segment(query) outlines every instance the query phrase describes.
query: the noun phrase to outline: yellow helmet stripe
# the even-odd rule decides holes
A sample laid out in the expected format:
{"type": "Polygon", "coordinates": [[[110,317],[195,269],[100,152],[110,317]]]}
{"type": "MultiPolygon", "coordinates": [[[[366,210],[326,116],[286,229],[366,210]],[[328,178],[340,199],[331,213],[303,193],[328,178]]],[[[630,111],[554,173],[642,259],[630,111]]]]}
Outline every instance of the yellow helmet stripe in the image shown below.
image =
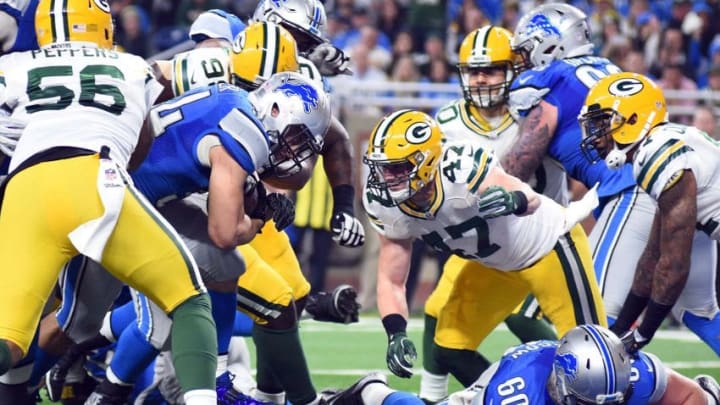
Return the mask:
{"type": "Polygon", "coordinates": [[[387,133],[388,129],[398,117],[411,110],[403,109],[395,112],[386,117],[381,123],[374,135],[374,138],[370,140],[370,142],[376,150],[374,151],[377,153],[384,153],[384,143],[387,133]]]}
{"type": "Polygon", "coordinates": [[[70,39],[67,15],[67,0],[51,0],[51,17],[52,15],[51,26],[53,43],[60,42],[65,42],[70,39]]]}

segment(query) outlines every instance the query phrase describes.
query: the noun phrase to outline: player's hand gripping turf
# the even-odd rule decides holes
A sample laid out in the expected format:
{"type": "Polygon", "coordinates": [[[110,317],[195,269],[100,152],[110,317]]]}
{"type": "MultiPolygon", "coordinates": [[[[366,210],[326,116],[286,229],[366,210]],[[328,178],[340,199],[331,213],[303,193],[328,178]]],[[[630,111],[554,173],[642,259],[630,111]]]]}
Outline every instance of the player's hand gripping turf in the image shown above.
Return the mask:
{"type": "Polygon", "coordinates": [[[407,336],[406,332],[396,332],[390,336],[387,350],[386,359],[387,365],[389,370],[398,377],[409,378],[413,375],[412,371],[413,363],[417,357],[416,349],[413,343],[407,336]]]}

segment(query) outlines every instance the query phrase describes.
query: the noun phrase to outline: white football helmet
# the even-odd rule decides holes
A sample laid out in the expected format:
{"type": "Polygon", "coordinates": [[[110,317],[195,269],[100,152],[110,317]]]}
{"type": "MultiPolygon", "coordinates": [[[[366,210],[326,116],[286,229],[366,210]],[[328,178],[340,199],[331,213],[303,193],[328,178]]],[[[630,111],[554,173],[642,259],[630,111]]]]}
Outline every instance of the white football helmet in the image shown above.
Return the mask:
{"type": "Polygon", "coordinates": [[[330,102],[327,95],[318,83],[296,72],[281,72],[273,75],[257,89],[249,93],[249,99],[255,110],[256,115],[263,125],[270,139],[270,153],[269,166],[266,172],[280,178],[294,175],[302,169],[302,162],[319,153],[323,146],[325,134],[329,126],[331,118],[330,102]]]}
{"type": "Polygon", "coordinates": [[[593,404],[619,404],[626,403],[632,391],[631,376],[631,359],[622,342],[614,333],[603,327],[595,325],[581,325],[570,330],[561,338],[553,359],[553,368],[549,382],[548,391],[556,403],[566,405],[593,404]]]}
{"type": "Polygon", "coordinates": [[[304,54],[308,53],[316,46],[327,41],[325,32],[327,21],[326,13],[323,4],[318,0],[261,0],[258,4],[252,17],[252,21],[266,21],[278,24],[287,29],[296,40],[300,52],[304,54]]]}
{"type": "Polygon", "coordinates": [[[511,43],[513,51],[521,56],[523,60],[523,68],[544,68],[554,61],[579,56],[592,55],[594,46],[590,39],[587,17],[582,11],[571,5],[562,3],[552,3],[539,6],[522,17],[517,26],[511,43]]]}

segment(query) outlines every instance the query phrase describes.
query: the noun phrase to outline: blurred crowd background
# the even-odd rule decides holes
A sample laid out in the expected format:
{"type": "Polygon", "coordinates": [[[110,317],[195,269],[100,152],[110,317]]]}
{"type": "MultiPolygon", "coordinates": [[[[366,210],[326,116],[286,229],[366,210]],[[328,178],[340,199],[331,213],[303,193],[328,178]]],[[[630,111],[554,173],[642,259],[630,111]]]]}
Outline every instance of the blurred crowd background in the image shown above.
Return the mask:
{"type": "MultiPolygon", "coordinates": [[[[403,107],[421,108],[432,113],[450,100],[461,96],[456,66],[458,47],[467,33],[486,24],[499,25],[513,31],[520,16],[542,2],[531,0],[326,0],[327,35],[331,42],[350,56],[354,75],[331,78],[335,111],[348,130],[355,146],[354,168],[361,180],[365,174],[360,159],[368,136],[375,122],[391,110],[403,107]]],[[[597,54],[608,58],[625,70],[641,73],[655,79],[666,92],[671,120],[696,126],[717,139],[720,135],[717,123],[720,112],[720,0],[579,0],[569,2],[587,12],[597,54]]],[[[365,309],[374,306],[374,274],[376,267],[377,243],[369,226],[366,246],[362,249],[341,248],[331,242],[328,227],[331,195],[320,171],[298,197],[295,245],[314,291],[329,288],[341,282],[350,282],[361,289],[361,299],[365,309]]],[[[247,20],[253,13],[258,0],[115,0],[111,3],[117,26],[116,42],[127,51],[147,58],[186,40],[189,26],[199,14],[206,10],[220,8],[247,20]]],[[[417,246],[407,296],[426,294],[433,286],[444,258],[437,264],[422,246],[417,246]]],[[[358,216],[364,216],[358,201],[358,216]]],[[[415,297],[418,305],[425,300],[415,297]]]]}

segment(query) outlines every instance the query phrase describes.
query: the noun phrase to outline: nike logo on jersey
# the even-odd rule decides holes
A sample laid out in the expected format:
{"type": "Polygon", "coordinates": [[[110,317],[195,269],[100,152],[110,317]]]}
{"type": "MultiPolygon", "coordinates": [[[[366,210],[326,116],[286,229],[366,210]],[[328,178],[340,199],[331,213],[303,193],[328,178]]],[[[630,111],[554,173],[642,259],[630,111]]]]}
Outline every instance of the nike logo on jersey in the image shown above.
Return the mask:
{"type": "Polygon", "coordinates": [[[190,85],[192,85],[196,84],[195,76],[195,72],[193,71],[192,75],[191,73],[190,81],[190,85]]]}
{"type": "Polygon", "coordinates": [[[531,75],[527,75],[521,78],[518,78],[518,83],[521,85],[523,85],[531,79],[532,77],[531,75]]]}

